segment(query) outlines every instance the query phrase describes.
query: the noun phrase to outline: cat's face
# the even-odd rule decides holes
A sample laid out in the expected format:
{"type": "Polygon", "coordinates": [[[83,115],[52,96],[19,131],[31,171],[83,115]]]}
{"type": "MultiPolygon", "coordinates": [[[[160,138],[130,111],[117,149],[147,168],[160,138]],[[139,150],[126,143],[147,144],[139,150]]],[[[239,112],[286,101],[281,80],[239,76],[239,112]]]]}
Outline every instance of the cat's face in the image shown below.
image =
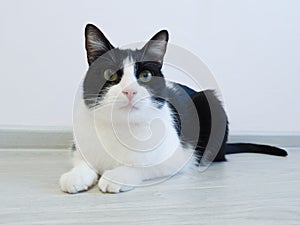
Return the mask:
{"type": "Polygon", "coordinates": [[[87,25],[85,33],[86,35],[86,46],[88,62],[90,66],[83,84],[83,95],[86,106],[93,110],[107,107],[108,109],[125,115],[129,113],[137,115],[141,114],[146,115],[151,108],[158,110],[165,104],[165,95],[166,87],[165,80],[161,71],[163,59],[166,49],[168,39],[168,35],[167,31],[161,31],[154,36],[142,49],[132,50],[127,49],[125,50],[114,48],[98,28],[92,25],[87,25]]]}

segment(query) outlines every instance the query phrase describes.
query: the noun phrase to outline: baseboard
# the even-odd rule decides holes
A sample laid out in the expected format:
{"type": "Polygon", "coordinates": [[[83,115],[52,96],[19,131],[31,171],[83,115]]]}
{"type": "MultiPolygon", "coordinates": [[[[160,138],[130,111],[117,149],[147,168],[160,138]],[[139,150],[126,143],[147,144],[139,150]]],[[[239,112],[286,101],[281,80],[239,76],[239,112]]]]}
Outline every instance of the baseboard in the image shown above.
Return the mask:
{"type": "MultiPolygon", "coordinates": [[[[68,127],[33,127],[5,126],[7,127],[0,126],[0,149],[14,149],[18,148],[23,149],[65,149],[70,148],[73,142],[72,128],[68,127]]],[[[286,148],[300,147],[300,133],[234,133],[229,136],[228,142],[232,143],[237,142],[245,142],[262,144],[266,144],[278,146],[286,148]]]]}
{"type": "Polygon", "coordinates": [[[228,140],[229,143],[235,143],[239,142],[246,143],[250,143],[265,144],[272,145],[285,148],[296,148],[300,147],[300,133],[287,133],[289,132],[283,133],[274,133],[270,132],[262,133],[257,132],[257,133],[252,132],[250,133],[240,132],[242,133],[234,133],[229,135],[228,140]]]}
{"type": "Polygon", "coordinates": [[[3,127],[3,125],[0,129],[0,149],[14,149],[18,148],[27,149],[62,149],[71,148],[73,140],[72,132],[72,128],[64,127],[31,127],[27,126],[23,127],[15,126],[9,126],[3,127]]]}

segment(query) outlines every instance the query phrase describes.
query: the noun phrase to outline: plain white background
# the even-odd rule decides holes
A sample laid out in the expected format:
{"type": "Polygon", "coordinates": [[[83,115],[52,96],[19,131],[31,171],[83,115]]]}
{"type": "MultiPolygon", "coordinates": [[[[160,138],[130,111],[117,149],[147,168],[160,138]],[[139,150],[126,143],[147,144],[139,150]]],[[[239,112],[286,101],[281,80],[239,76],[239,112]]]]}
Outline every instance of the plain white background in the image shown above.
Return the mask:
{"type": "Polygon", "coordinates": [[[77,87],[87,68],[84,46],[83,31],[86,23],[91,22],[99,26],[115,45],[122,45],[138,41],[145,41],[162,28],[168,29],[171,35],[170,42],[183,47],[196,54],[211,68],[221,89],[230,121],[230,127],[233,132],[300,132],[300,108],[299,104],[300,90],[300,1],[263,0],[225,1],[207,0],[163,1],[159,0],[145,1],[132,0],[120,1],[113,0],[107,1],[65,1],[55,0],[49,1],[29,0],[25,1],[11,0],[0,2],[0,100],[1,104],[0,125],[61,126],[70,127],[72,123],[72,104],[77,87]]]}

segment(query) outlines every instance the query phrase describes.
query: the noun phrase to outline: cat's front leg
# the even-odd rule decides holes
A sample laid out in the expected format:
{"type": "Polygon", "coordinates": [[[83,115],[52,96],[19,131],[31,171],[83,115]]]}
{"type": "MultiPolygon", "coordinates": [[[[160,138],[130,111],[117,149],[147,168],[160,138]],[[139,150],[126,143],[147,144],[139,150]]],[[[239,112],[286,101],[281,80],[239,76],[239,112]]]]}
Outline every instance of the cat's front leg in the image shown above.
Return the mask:
{"type": "Polygon", "coordinates": [[[98,183],[98,185],[99,189],[103,192],[116,193],[128,191],[139,185],[142,181],[142,177],[141,172],[138,168],[126,167],[127,166],[122,166],[114,169],[105,171],[101,177],[98,183]]]}
{"type": "Polygon", "coordinates": [[[68,193],[72,193],[72,194],[80,192],[85,191],[96,183],[98,179],[98,174],[84,162],[82,160],[82,162],[78,164],[72,169],[68,172],[62,175],[59,182],[60,182],[60,186],[61,190],[68,193]]]}

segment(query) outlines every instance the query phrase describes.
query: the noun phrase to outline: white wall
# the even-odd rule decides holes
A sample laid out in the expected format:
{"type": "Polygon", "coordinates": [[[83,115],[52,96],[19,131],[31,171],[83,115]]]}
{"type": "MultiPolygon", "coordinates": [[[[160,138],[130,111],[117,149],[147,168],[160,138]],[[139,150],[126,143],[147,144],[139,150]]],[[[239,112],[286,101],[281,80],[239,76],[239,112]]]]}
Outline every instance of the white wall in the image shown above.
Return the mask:
{"type": "Polygon", "coordinates": [[[300,132],[300,108],[299,104],[300,90],[300,1],[251,0],[243,1],[226,0],[164,1],[159,0],[145,1],[132,0],[120,1],[65,1],[55,0],[49,1],[29,0],[25,1],[11,0],[0,2],[0,100],[1,104],[0,125],[67,126],[71,126],[72,114],[72,102],[77,87],[87,68],[83,42],[83,30],[86,22],[93,22],[99,26],[115,45],[119,45],[146,40],[161,28],[167,28],[171,34],[171,43],[184,47],[198,55],[213,71],[222,91],[231,124],[231,130],[235,132],[300,132]]]}

